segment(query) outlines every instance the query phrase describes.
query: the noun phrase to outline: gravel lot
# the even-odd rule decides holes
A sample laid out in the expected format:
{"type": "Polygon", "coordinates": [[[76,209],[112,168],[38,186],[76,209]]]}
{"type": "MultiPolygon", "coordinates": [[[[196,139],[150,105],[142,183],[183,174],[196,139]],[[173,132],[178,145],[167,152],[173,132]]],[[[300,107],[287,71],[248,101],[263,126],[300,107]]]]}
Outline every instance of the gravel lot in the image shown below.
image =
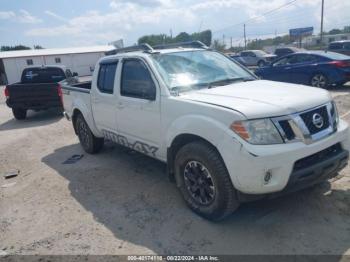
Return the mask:
{"type": "MultiPolygon", "coordinates": [[[[16,121],[4,103],[3,88],[0,88],[0,174],[17,169],[21,171],[18,177],[5,180],[0,176],[0,252],[10,254],[172,254],[350,254],[350,170],[347,166],[335,180],[278,199],[256,202],[242,205],[237,212],[228,219],[220,223],[211,223],[195,215],[187,208],[174,184],[168,182],[164,164],[139,154],[112,144],[107,144],[104,150],[98,155],[88,155],[83,152],[73,131],[71,124],[56,111],[30,113],[26,121],[16,121]],[[67,165],[61,163],[74,154],[85,154],[82,159],[75,164],[67,165]]],[[[340,114],[343,115],[350,111],[350,91],[345,87],[333,93],[340,109],[340,114]]],[[[345,119],[350,122],[350,115],[346,114],[345,119]]]]}

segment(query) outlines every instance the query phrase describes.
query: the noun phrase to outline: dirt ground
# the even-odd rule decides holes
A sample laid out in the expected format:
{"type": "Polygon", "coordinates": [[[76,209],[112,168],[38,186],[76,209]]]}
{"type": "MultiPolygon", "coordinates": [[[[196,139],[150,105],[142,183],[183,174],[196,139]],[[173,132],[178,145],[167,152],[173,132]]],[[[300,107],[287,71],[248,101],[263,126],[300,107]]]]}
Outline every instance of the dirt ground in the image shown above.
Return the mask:
{"type": "MultiPolygon", "coordinates": [[[[0,254],[38,254],[42,255],[81,254],[341,254],[350,254],[350,170],[348,166],[332,183],[327,182],[309,189],[277,199],[244,204],[228,219],[219,223],[211,223],[197,216],[187,208],[174,184],[168,181],[164,164],[116,145],[107,144],[102,152],[96,155],[85,154],[80,146],[70,123],[55,111],[31,113],[26,121],[16,121],[4,103],[3,88],[0,88],[0,174],[17,169],[21,171],[17,177],[6,180],[0,175],[0,254]],[[83,158],[74,164],[61,164],[74,154],[84,154],[83,158]]],[[[333,92],[341,113],[350,124],[350,86],[333,92]]]]}

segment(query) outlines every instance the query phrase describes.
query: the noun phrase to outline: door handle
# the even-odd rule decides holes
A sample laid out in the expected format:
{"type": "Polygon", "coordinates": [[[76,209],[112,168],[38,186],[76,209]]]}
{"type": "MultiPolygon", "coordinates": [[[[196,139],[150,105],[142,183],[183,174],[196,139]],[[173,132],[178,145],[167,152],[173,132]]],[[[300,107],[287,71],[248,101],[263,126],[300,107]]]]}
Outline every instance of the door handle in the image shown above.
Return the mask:
{"type": "Polygon", "coordinates": [[[291,67],[287,67],[284,69],[288,70],[292,68],[291,67]]]}
{"type": "Polygon", "coordinates": [[[118,110],[119,109],[122,109],[126,106],[121,102],[120,101],[117,105],[118,110]]]}

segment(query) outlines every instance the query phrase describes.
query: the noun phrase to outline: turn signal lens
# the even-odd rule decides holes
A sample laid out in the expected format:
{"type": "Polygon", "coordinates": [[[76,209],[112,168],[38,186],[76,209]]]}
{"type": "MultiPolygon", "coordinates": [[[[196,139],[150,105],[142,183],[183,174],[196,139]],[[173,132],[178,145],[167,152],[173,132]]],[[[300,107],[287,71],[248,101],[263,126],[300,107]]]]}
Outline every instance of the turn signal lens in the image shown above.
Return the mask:
{"type": "Polygon", "coordinates": [[[8,87],[6,86],[4,90],[4,94],[7,99],[9,96],[10,96],[8,87]]]}
{"type": "Polygon", "coordinates": [[[232,131],[234,131],[236,133],[245,140],[249,140],[250,137],[242,122],[241,121],[237,121],[237,122],[232,123],[230,127],[232,131]]]}

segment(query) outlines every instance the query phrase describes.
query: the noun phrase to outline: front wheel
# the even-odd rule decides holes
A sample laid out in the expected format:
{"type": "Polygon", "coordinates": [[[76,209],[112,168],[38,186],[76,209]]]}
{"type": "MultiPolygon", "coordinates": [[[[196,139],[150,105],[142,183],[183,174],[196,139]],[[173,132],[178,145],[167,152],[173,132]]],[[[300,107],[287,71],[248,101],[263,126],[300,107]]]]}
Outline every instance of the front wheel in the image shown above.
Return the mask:
{"type": "Polygon", "coordinates": [[[217,151],[209,145],[200,141],[196,141],[183,146],[176,155],[175,160],[175,176],[177,184],[187,205],[195,212],[205,218],[214,221],[218,221],[225,218],[238,208],[239,202],[236,195],[236,191],[233,186],[226,167],[217,151]]]}
{"type": "Polygon", "coordinates": [[[85,151],[88,153],[93,154],[99,152],[102,148],[104,144],[104,140],[105,139],[94,136],[84,118],[81,114],[79,114],[75,122],[75,126],[76,130],[80,143],[85,151]]]}
{"type": "Polygon", "coordinates": [[[313,75],[310,81],[310,85],[314,87],[325,88],[329,87],[328,86],[328,81],[327,77],[323,74],[322,73],[318,73],[318,74],[313,75]]]}
{"type": "Polygon", "coordinates": [[[23,120],[25,119],[27,114],[27,110],[26,109],[18,108],[13,108],[12,110],[14,117],[18,120],[23,120]]]}

